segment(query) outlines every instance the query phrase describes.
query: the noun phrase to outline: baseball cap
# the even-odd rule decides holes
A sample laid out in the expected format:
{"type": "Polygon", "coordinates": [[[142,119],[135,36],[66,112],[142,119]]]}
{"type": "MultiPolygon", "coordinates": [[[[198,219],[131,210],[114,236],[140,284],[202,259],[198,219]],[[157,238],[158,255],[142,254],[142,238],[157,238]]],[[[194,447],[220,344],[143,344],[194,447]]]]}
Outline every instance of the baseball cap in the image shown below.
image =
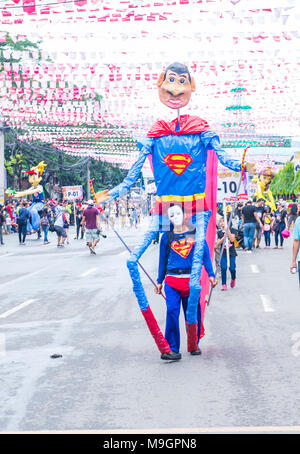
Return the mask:
{"type": "Polygon", "coordinates": [[[91,199],[90,198],[87,202],[88,205],[93,205],[94,203],[95,202],[91,199]]]}

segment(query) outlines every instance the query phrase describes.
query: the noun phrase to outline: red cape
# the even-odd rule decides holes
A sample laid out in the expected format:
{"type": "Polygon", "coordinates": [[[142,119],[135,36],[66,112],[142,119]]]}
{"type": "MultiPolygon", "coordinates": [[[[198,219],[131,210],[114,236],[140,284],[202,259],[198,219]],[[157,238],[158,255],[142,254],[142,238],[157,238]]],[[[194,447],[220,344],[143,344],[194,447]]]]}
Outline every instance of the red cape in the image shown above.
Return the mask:
{"type": "Polygon", "coordinates": [[[158,120],[151,128],[147,134],[147,137],[160,137],[171,134],[175,135],[188,134],[194,134],[203,132],[209,130],[209,126],[206,121],[196,116],[184,115],[180,115],[180,130],[178,131],[175,130],[178,122],[177,118],[169,122],[162,120],[158,120]]]}

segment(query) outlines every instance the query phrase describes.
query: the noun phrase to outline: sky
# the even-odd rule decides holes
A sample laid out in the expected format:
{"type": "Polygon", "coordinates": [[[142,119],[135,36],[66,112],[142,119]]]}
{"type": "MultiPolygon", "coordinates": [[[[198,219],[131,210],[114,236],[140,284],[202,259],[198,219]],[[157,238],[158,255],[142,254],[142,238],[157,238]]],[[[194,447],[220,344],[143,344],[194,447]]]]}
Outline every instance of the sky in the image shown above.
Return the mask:
{"type": "MultiPolygon", "coordinates": [[[[125,0],[95,1],[88,0],[87,5],[80,7],[68,4],[53,7],[59,14],[29,16],[25,12],[22,16],[23,24],[2,24],[0,29],[15,33],[25,33],[31,40],[42,38],[42,49],[50,54],[55,64],[73,62],[78,64],[77,69],[70,72],[69,77],[78,84],[87,82],[83,75],[87,66],[97,64],[96,72],[89,80],[106,97],[103,106],[113,122],[118,116],[141,125],[142,130],[158,117],[171,118],[173,114],[158,102],[155,81],[151,74],[160,73],[165,66],[173,61],[180,61],[195,66],[194,74],[197,90],[185,112],[203,117],[213,124],[228,122],[235,118],[225,109],[234,102],[231,89],[241,85],[248,90],[242,101],[252,107],[245,120],[256,123],[257,131],[295,136],[300,136],[300,119],[298,90],[300,75],[300,2],[295,0],[231,0],[201,1],[191,0],[184,4],[177,0],[171,1],[135,0],[131,2],[125,0]],[[109,81],[109,75],[122,74],[122,81],[109,81]],[[107,15],[107,22],[96,22],[102,15],[107,15]],[[136,73],[142,74],[142,81],[134,81],[136,73]],[[139,14],[145,15],[142,21],[132,19],[139,14]],[[153,15],[155,21],[144,20],[147,15],[153,15]],[[132,15],[129,21],[121,21],[128,14],[132,15]],[[149,81],[143,80],[148,72],[151,76],[149,81]],[[159,15],[163,15],[167,20],[158,20],[159,15]],[[127,80],[127,74],[131,74],[131,81],[127,80]]],[[[21,14],[21,10],[9,9],[14,18],[21,14]]],[[[46,0],[36,1],[36,5],[47,4],[46,0]]],[[[0,4],[15,5],[11,0],[0,4]]]]}

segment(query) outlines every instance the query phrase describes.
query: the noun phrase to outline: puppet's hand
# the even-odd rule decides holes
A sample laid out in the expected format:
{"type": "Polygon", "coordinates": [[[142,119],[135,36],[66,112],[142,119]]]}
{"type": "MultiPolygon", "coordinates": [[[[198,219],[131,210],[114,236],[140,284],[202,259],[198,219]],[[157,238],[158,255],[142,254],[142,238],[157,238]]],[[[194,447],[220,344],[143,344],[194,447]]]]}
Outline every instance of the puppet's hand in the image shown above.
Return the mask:
{"type": "Polygon", "coordinates": [[[249,162],[247,162],[245,166],[247,172],[248,172],[252,174],[256,174],[257,172],[256,168],[255,163],[249,162]]]}
{"type": "Polygon", "coordinates": [[[97,192],[95,195],[96,196],[97,204],[107,201],[110,197],[109,191],[110,190],[106,189],[105,190],[97,192]]]}

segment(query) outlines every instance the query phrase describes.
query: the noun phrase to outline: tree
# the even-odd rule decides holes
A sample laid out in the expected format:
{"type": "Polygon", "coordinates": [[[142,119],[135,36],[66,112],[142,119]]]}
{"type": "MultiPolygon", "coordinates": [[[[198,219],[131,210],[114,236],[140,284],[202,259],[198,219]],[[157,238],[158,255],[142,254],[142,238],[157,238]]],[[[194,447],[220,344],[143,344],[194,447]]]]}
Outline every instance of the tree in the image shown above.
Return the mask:
{"type": "Polygon", "coordinates": [[[44,171],[43,178],[43,186],[49,183],[53,185],[65,186],[82,185],[86,190],[87,176],[87,161],[90,160],[90,177],[94,179],[94,189],[98,190],[106,187],[110,188],[118,184],[124,177],[126,172],[117,165],[110,164],[104,161],[92,159],[87,156],[72,156],[58,150],[50,144],[38,140],[29,142],[19,140],[17,131],[10,129],[5,134],[5,165],[8,176],[8,186],[14,189],[19,190],[27,182],[23,178],[24,172],[36,165],[39,161],[44,160],[47,165],[44,171]]]}
{"type": "Polygon", "coordinates": [[[289,160],[284,166],[275,176],[270,186],[271,190],[275,196],[283,195],[287,196],[295,193],[294,186],[295,175],[294,164],[289,160]]]}
{"type": "Polygon", "coordinates": [[[300,194],[300,168],[296,173],[293,184],[293,192],[296,196],[299,192],[300,194]]]}

